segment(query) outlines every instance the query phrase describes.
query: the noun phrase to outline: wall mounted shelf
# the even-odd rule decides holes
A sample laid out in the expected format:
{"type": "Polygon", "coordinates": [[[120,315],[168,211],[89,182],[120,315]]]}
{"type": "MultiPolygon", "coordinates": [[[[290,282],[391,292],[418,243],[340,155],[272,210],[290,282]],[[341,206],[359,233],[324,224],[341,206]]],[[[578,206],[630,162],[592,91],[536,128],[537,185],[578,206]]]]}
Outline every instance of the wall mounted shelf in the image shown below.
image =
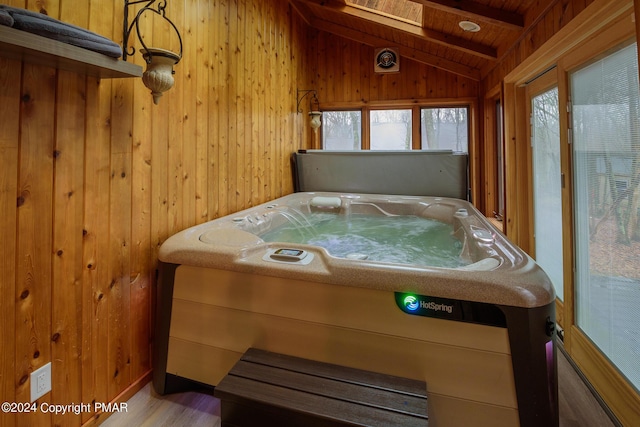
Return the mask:
{"type": "Polygon", "coordinates": [[[9,27],[0,25],[0,56],[11,59],[21,60],[29,63],[52,67],[102,79],[108,78],[142,77],[142,67],[134,64],[117,59],[89,50],[9,27]]]}

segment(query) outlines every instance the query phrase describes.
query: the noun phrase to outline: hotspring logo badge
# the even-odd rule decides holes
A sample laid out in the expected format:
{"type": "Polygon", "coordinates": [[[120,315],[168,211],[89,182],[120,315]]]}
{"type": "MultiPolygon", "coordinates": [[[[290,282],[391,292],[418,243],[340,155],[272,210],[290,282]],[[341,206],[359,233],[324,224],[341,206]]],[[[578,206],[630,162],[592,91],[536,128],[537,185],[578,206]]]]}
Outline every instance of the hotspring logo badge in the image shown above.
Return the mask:
{"type": "Polygon", "coordinates": [[[416,297],[409,295],[404,298],[404,304],[406,309],[412,311],[416,311],[419,307],[419,303],[416,297]]]}
{"type": "Polygon", "coordinates": [[[438,303],[431,301],[430,302],[424,301],[420,301],[420,308],[437,312],[445,312],[451,314],[453,311],[453,305],[450,305],[438,303]]]}
{"type": "MultiPolygon", "coordinates": [[[[455,306],[444,303],[431,300],[431,298],[425,297],[421,298],[414,295],[407,295],[401,299],[404,309],[409,312],[423,315],[428,312],[437,313],[445,313],[452,314],[455,306]]],[[[399,300],[397,304],[401,304],[399,300]]]]}

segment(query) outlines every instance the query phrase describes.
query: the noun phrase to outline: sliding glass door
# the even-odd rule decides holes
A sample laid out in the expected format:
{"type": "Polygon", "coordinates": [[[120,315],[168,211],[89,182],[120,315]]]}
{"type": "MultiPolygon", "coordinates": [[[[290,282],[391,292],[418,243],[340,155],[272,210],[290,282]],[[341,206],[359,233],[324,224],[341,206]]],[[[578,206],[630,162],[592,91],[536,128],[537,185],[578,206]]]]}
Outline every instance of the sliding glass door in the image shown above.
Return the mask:
{"type": "Polygon", "coordinates": [[[640,104],[638,78],[637,47],[633,44],[618,50],[569,74],[570,95],[572,100],[573,166],[575,265],[575,306],[576,324],[630,382],[636,389],[640,389],[640,198],[640,104]]]}
{"type": "MultiPolygon", "coordinates": [[[[563,300],[557,302],[558,341],[622,425],[640,426],[640,93],[636,21],[629,2],[612,2],[596,0],[590,6],[604,25],[596,28],[591,20],[586,20],[573,29],[562,30],[563,41],[573,45],[568,50],[558,49],[558,45],[548,43],[504,78],[503,89],[505,109],[505,129],[507,234],[543,266],[563,300]],[[561,260],[562,276],[554,273],[553,262],[561,260]],[[561,207],[561,223],[554,218],[559,202],[561,207]],[[558,252],[553,242],[561,242],[563,252],[558,252]],[[559,143],[554,142],[558,128],[559,143]]],[[[635,2],[635,12],[640,16],[640,2],[635,2]]]]}
{"type": "Polygon", "coordinates": [[[555,80],[555,72],[551,72],[537,79],[530,84],[527,91],[530,99],[530,135],[532,159],[533,223],[535,255],[535,260],[545,271],[554,285],[557,297],[563,301],[563,248],[562,193],[561,180],[558,90],[555,80]]]}

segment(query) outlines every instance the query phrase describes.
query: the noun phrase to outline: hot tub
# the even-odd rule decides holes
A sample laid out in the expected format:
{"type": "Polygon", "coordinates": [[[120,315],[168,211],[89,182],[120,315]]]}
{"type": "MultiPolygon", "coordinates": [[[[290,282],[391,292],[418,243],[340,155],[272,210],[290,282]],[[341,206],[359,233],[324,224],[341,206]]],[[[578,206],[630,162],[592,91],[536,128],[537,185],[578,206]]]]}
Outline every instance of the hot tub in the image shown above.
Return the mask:
{"type": "Polygon", "coordinates": [[[427,381],[430,426],[558,426],[554,313],[555,295],[548,277],[527,255],[507,240],[469,203],[462,200],[431,197],[325,193],[297,193],[186,230],[169,238],[161,247],[153,386],[161,395],[198,383],[214,387],[250,347],[387,374],[427,381]],[[373,232],[362,232],[362,223],[371,223],[376,227],[373,232]]]}

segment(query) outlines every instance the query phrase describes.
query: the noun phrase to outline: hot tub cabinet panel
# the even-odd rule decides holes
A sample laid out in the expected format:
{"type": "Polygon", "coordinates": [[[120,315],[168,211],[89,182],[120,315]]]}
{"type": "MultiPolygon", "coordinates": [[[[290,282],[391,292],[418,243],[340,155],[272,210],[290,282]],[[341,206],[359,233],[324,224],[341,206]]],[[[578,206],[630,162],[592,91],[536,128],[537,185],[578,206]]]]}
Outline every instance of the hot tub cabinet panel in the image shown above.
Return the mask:
{"type": "Polygon", "coordinates": [[[466,202],[439,198],[298,193],[249,210],[195,227],[169,238],[161,249],[153,384],[158,393],[173,392],[189,382],[216,386],[249,347],[309,359],[424,381],[428,384],[430,425],[558,426],[553,290],[546,276],[526,255],[512,245],[466,202]],[[301,214],[318,209],[344,214],[345,204],[352,210],[392,216],[429,212],[430,216],[454,225],[453,232],[461,243],[460,250],[468,265],[458,268],[443,268],[334,257],[323,248],[302,244],[266,242],[259,237],[283,219],[279,210],[291,207],[301,214]],[[275,248],[306,250],[311,262],[268,258],[275,248]]]}

